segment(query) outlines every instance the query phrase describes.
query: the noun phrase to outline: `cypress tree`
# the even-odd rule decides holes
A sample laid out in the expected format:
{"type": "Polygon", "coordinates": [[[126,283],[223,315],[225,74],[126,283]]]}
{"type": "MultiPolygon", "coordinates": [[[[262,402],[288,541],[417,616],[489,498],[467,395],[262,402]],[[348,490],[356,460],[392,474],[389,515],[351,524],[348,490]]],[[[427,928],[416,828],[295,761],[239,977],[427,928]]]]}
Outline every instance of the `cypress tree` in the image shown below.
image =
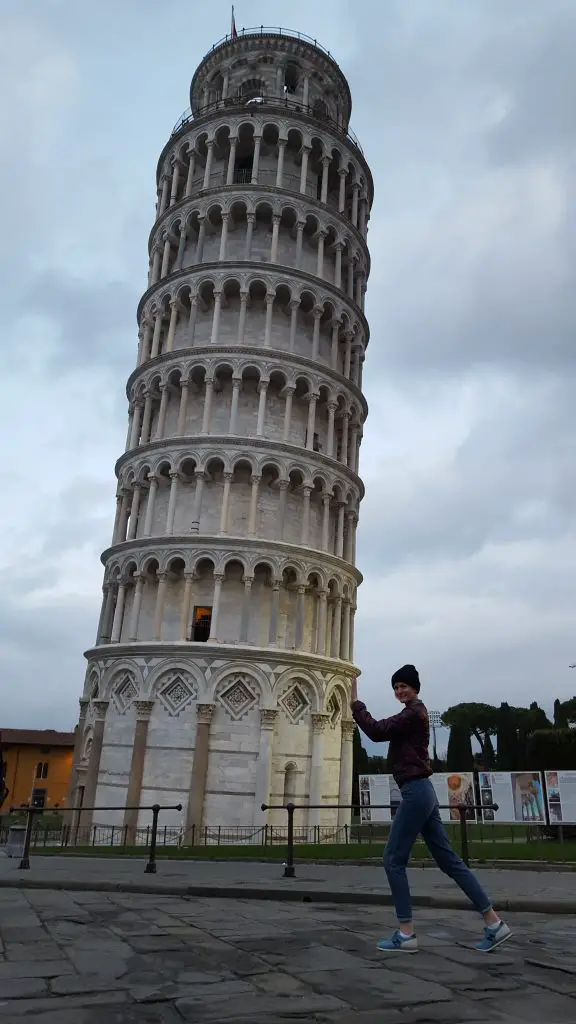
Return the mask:
{"type": "Polygon", "coordinates": [[[503,701],[499,710],[497,736],[497,763],[499,770],[506,771],[522,770],[523,765],[519,764],[519,754],[518,731],[512,710],[507,703],[503,701]]]}
{"type": "Polygon", "coordinates": [[[470,731],[459,725],[455,725],[451,728],[449,738],[446,761],[446,770],[449,772],[457,772],[472,771],[474,767],[474,760],[472,750],[470,731]]]}

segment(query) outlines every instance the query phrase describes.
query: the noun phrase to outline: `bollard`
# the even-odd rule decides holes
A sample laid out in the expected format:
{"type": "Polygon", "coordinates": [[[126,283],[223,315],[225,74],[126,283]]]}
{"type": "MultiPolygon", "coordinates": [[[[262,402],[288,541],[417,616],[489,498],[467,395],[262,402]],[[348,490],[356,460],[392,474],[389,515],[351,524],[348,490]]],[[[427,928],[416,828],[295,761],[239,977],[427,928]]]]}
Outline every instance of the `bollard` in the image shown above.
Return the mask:
{"type": "Polygon", "coordinates": [[[285,878],[295,878],[294,853],[294,817],[295,805],[289,802],[286,806],[288,816],[287,827],[287,856],[284,873],[285,878]]]}
{"type": "Polygon", "coordinates": [[[156,804],[152,808],[152,823],[150,844],[149,853],[149,859],[145,869],[145,873],[156,873],[156,850],[157,838],[158,820],[160,809],[160,805],[156,804]]]}
{"type": "Polygon", "coordinates": [[[29,806],[27,817],[26,829],[23,852],[21,860],[19,864],[19,870],[26,870],[30,869],[30,861],[29,856],[30,846],[33,824],[35,809],[29,806]]]}

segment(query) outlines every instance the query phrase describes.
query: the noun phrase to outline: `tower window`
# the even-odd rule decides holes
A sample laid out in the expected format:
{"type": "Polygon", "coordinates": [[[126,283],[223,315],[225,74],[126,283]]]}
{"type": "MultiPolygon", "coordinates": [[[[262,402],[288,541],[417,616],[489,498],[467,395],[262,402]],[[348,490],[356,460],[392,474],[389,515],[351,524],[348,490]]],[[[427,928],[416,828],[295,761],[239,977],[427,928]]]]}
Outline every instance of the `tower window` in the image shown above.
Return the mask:
{"type": "Polygon", "coordinates": [[[245,156],[239,157],[236,160],[234,171],[234,184],[241,184],[250,183],[251,181],[253,166],[253,152],[245,156]]]}
{"type": "Polygon", "coordinates": [[[293,94],[297,91],[299,79],[299,70],[296,64],[288,64],[285,69],[284,86],[284,90],[286,94],[293,94]]]}
{"type": "Polygon", "coordinates": [[[190,640],[196,642],[207,642],[210,634],[212,611],[212,607],[202,606],[194,606],[192,625],[190,640]]]}
{"type": "Polygon", "coordinates": [[[262,101],[265,93],[265,86],[263,81],[256,79],[249,79],[242,84],[238,90],[238,97],[246,102],[257,100],[262,101]]]}

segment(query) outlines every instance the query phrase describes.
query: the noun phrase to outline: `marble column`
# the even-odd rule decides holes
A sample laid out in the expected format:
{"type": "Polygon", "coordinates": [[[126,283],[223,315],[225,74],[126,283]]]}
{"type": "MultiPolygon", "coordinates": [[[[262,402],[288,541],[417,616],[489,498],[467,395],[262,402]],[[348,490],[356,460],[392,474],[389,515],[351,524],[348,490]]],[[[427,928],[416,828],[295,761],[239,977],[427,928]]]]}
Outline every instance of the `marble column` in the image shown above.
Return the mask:
{"type": "Polygon", "coordinates": [[[268,811],[261,811],[261,805],[270,801],[270,795],[274,734],[278,711],[274,709],[260,709],[260,738],[258,759],[256,765],[254,824],[262,827],[268,822],[268,811]]]}
{"type": "Polygon", "coordinates": [[[98,777],[102,752],[106,715],[109,704],[109,700],[95,700],[93,704],[95,716],[90,756],[85,778],[83,806],[87,809],[79,814],[79,826],[88,833],[93,823],[95,800],[97,792],[98,777]]]}
{"type": "Polygon", "coordinates": [[[240,632],[239,639],[242,644],[248,642],[250,622],[250,614],[251,606],[253,577],[246,576],[243,580],[244,587],[244,591],[241,615],[240,632]]]}
{"type": "Polygon", "coordinates": [[[147,537],[152,534],[155,500],[158,487],[158,477],[153,474],[148,474],[149,488],[146,510],[144,528],[144,536],[147,537]]]}
{"type": "Polygon", "coordinates": [[[264,432],[265,412],[267,391],[269,382],[261,379],[258,385],[259,401],[257,417],[256,436],[261,436],[264,432]]]}
{"type": "Polygon", "coordinates": [[[209,186],[213,155],[214,142],[209,140],[206,144],[207,148],[207,152],[202,189],[203,190],[207,189],[209,186]]]}
{"type": "Polygon", "coordinates": [[[66,800],[66,811],[64,817],[65,823],[69,825],[72,824],[72,820],[73,812],[76,802],[77,789],[81,758],[83,748],[86,717],[88,708],[90,703],[89,699],[81,698],[79,701],[80,710],[78,723],[74,735],[74,747],[72,763],[72,768],[66,800]]]}
{"type": "Polygon", "coordinates": [[[269,636],[268,641],[269,645],[273,646],[277,644],[278,625],[280,601],[280,580],[273,580],[272,587],[271,610],[269,628],[269,636]]]}
{"type": "Polygon", "coordinates": [[[319,592],[318,624],[316,642],[316,653],[322,655],[326,654],[327,607],[327,600],[328,592],[322,589],[319,592]]]}
{"type": "Polygon", "coordinates": [[[261,136],[256,136],[254,142],[254,150],[251,179],[251,184],[257,184],[258,182],[259,165],[261,145],[261,136]]]}
{"type": "Polygon", "coordinates": [[[295,389],[293,386],[288,385],[282,390],[285,397],[285,406],[283,430],[283,441],[288,441],[290,436],[292,411],[293,397],[295,389]]]}
{"type": "Polygon", "coordinates": [[[240,390],[242,382],[240,378],[233,377],[232,382],[232,395],[229,426],[228,433],[231,435],[235,435],[237,430],[237,422],[240,390]]]}
{"type": "Polygon", "coordinates": [[[330,716],[323,714],[313,713],[311,717],[312,731],[312,744],[310,778],[309,800],[310,806],[308,814],[308,825],[312,828],[320,824],[321,808],[311,806],[321,804],[323,793],[323,760],[324,732],[330,716]]]}
{"type": "Polygon", "coordinates": [[[126,582],[121,582],[118,587],[118,592],[117,596],[112,629],[111,642],[114,643],[120,642],[122,630],[126,591],[126,582]]]}
{"type": "Polygon", "coordinates": [[[185,845],[191,845],[193,840],[192,828],[200,829],[203,822],[203,816],[207,773],[208,769],[210,728],[215,704],[196,704],[197,723],[188,801],[185,822],[185,845]]]}
{"type": "Polygon", "coordinates": [[[214,575],[214,588],[209,642],[218,643],[218,620],[222,586],[224,581],[224,574],[218,573],[214,575]]]}
{"type": "Polygon", "coordinates": [[[192,593],[195,576],[194,572],[189,573],[185,571],[184,575],[185,583],[182,607],[180,627],[180,641],[184,642],[189,640],[190,615],[192,600],[192,593]]]}
{"type": "Polygon", "coordinates": [[[126,798],[126,807],[124,815],[124,822],[126,841],[127,845],[131,846],[135,845],[141,799],[145,760],[146,756],[148,731],[150,718],[154,707],[154,701],[142,700],[135,700],[134,705],[136,713],[136,720],[128,786],[126,798]]]}
{"type": "Polygon", "coordinates": [[[171,535],[174,531],[174,523],[176,510],[179,478],[179,473],[176,471],[172,471],[170,475],[171,482],[165,531],[165,535],[171,535]]]}
{"type": "Polygon", "coordinates": [[[297,589],[296,621],[295,622],[295,649],[298,651],[303,649],[305,608],[305,599],[306,587],[300,584],[297,589]]]}
{"type": "Polygon", "coordinates": [[[337,596],[334,601],[332,624],[331,652],[331,657],[338,659],[340,658],[340,645],[341,629],[342,607],[342,600],[341,596],[337,596]]]}
{"type": "Polygon", "coordinates": [[[164,605],[165,601],[167,584],[167,574],[161,572],[156,574],[158,579],[157,589],[155,611],[153,625],[153,639],[160,641],[162,636],[164,605]]]}
{"type": "Polygon", "coordinates": [[[128,639],[130,641],[136,641],[138,637],[139,618],[141,609],[143,590],[146,577],[141,573],[135,573],[134,576],[136,582],[134,590],[134,597],[130,620],[128,639]]]}
{"type": "MultiPolygon", "coordinates": [[[[353,739],[356,726],[353,720],[343,719],[341,723],[341,750],[338,804],[351,804],[352,796],[353,766],[353,739]]],[[[351,820],[351,809],[344,807],[339,807],[337,823],[339,828],[349,825],[351,820]]]]}
{"type": "Polygon", "coordinates": [[[205,479],[204,470],[195,470],[195,474],[196,482],[194,500],[190,530],[191,534],[198,534],[199,532],[201,517],[202,501],[205,479]]]}
{"type": "Polygon", "coordinates": [[[258,507],[258,495],[259,483],[261,478],[260,475],[252,475],[250,479],[251,483],[251,493],[248,528],[248,537],[254,537],[256,533],[256,526],[258,507]]]}
{"type": "Polygon", "coordinates": [[[221,509],[221,515],[219,529],[219,535],[226,535],[228,531],[228,523],[230,499],[230,491],[233,474],[229,472],[225,472],[223,475],[224,480],[223,495],[221,509]]]}
{"type": "Polygon", "coordinates": [[[189,380],[181,380],[181,389],[179,410],[177,428],[177,436],[184,436],[186,432],[187,407],[189,395],[189,380]]]}

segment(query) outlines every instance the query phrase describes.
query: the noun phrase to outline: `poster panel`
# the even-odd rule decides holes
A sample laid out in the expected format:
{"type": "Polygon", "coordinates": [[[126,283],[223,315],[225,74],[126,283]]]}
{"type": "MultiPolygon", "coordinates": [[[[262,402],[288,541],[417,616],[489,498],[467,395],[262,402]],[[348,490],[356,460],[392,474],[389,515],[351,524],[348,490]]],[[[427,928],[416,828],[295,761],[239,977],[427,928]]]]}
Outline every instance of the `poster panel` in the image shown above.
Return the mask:
{"type": "Polygon", "coordinates": [[[459,821],[460,817],[457,807],[463,804],[470,805],[470,809],[465,816],[468,821],[476,821],[476,811],[472,808],[475,803],[474,782],[474,772],[455,773],[440,773],[432,775],[431,780],[435,790],[441,807],[440,813],[442,822],[459,821]],[[441,805],[451,805],[444,809],[441,805]]]}
{"type": "Polygon", "coordinates": [[[576,823],[576,771],[550,771],[544,773],[550,824],[569,823],[576,823]]]}
{"type": "Polygon", "coordinates": [[[480,771],[479,776],[480,798],[481,804],[498,804],[498,812],[488,807],[482,810],[482,818],[485,823],[546,823],[544,791],[540,772],[488,772],[480,771]]]}
{"type": "Polygon", "coordinates": [[[390,805],[391,801],[390,785],[391,777],[387,775],[360,775],[359,780],[360,808],[360,823],[389,823],[391,819],[391,812],[389,807],[378,808],[378,804],[390,805]]]}

